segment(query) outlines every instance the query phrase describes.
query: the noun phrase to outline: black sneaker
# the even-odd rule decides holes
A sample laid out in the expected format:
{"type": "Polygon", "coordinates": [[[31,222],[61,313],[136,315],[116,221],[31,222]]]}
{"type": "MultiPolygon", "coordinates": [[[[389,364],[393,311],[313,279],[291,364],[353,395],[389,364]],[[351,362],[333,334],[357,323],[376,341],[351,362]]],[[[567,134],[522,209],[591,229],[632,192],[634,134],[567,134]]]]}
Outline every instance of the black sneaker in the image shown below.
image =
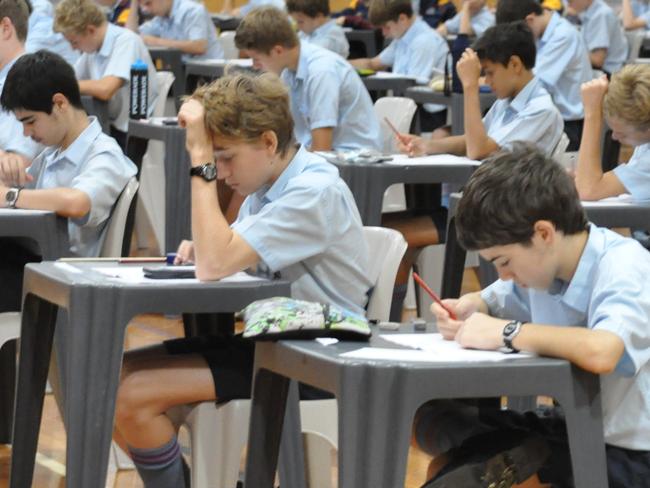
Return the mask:
{"type": "Polygon", "coordinates": [[[498,431],[483,434],[469,439],[459,448],[450,452],[451,462],[442,469],[435,478],[425,484],[422,488],[510,488],[514,485],[523,482],[535,474],[539,470],[550,455],[550,450],[545,440],[538,435],[516,430],[498,431]]]}

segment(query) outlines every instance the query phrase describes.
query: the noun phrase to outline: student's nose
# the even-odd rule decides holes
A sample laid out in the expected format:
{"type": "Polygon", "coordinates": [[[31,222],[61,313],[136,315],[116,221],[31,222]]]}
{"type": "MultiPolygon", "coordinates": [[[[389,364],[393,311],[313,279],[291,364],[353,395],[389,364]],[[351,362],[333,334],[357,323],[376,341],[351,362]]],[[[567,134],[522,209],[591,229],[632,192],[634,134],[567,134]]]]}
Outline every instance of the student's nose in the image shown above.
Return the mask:
{"type": "Polygon", "coordinates": [[[23,124],[23,133],[24,137],[30,137],[32,133],[32,131],[30,127],[26,124],[23,124]]]}
{"type": "Polygon", "coordinates": [[[500,280],[507,281],[514,279],[514,274],[510,271],[506,269],[502,268],[497,268],[498,275],[500,280]]]}
{"type": "Polygon", "coordinates": [[[222,163],[220,163],[218,157],[215,162],[215,164],[217,172],[217,179],[222,180],[223,180],[230,176],[231,172],[227,169],[227,166],[222,163]]]}

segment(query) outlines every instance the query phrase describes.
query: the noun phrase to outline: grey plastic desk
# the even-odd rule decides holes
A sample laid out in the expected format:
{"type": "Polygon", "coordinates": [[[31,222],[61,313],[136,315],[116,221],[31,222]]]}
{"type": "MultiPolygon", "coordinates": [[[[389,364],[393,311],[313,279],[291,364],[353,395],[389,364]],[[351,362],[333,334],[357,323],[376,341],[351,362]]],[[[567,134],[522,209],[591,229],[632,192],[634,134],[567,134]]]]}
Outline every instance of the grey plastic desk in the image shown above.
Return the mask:
{"type": "Polygon", "coordinates": [[[237,65],[235,60],[191,60],[185,63],[185,88],[188,94],[193,93],[197,86],[199,77],[205,78],[211,81],[222,77],[227,66],[231,73],[233,70],[242,71],[251,71],[252,67],[237,65]]]}
{"type": "Polygon", "coordinates": [[[218,14],[211,14],[211,18],[215,27],[221,32],[226,31],[231,31],[236,30],[242,18],[230,16],[225,16],[218,14]]]}
{"type": "Polygon", "coordinates": [[[184,63],[182,58],[183,54],[179,49],[168,48],[164,47],[148,47],[151,58],[159,70],[164,69],[168,66],[175,78],[172,91],[176,103],[177,109],[180,105],[180,97],[186,94],[185,84],[184,63]],[[163,66],[159,67],[156,62],[159,59],[163,66]]]}
{"type": "MultiPolygon", "coordinates": [[[[609,203],[589,202],[583,202],[588,220],[599,226],[611,228],[616,227],[633,227],[645,229],[650,228],[650,202],[634,203],[627,205],[613,205],[609,203]]],[[[453,298],[460,296],[466,251],[458,244],[455,226],[455,213],[461,194],[455,193],[450,196],[450,201],[448,217],[448,227],[441,295],[446,298],[453,298]]]]}
{"type": "Polygon", "coordinates": [[[133,144],[132,140],[139,140],[143,142],[150,140],[158,140],[164,142],[165,146],[164,166],[165,170],[165,233],[164,252],[172,252],[176,250],[181,240],[191,238],[191,200],[189,171],[190,167],[190,162],[185,146],[185,129],[178,126],[170,126],[155,122],[130,120],[128,132],[129,142],[127,146],[127,154],[140,168],[141,164],[141,152],[139,148],[140,144],[133,144]]]}
{"type": "MultiPolygon", "coordinates": [[[[445,96],[444,93],[434,91],[428,87],[417,86],[406,89],[404,96],[412,99],[418,104],[433,103],[447,106],[451,111],[452,131],[452,135],[460,135],[464,133],[464,106],[463,95],[458,93],[453,93],[449,96],[445,96]]],[[[479,94],[481,112],[483,113],[489,109],[496,100],[496,96],[492,93],[481,93],[479,94]]]]}
{"type": "Polygon", "coordinates": [[[364,84],[369,92],[381,92],[392,91],[394,96],[398,97],[402,96],[406,93],[407,89],[416,85],[416,80],[412,78],[387,78],[373,75],[361,78],[364,84]]]}
{"type": "Polygon", "coordinates": [[[63,269],[51,261],[26,266],[17,397],[16,401],[10,486],[15,488],[31,486],[46,381],[58,307],[67,309],[69,321],[57,335],[65,339],[68,353],[67,368],[60,373],[66,385],[64,407],[67,431],[66,464],[66,487],[104,487],[113,425],[114,409],[122,358],[125,329],[132,316],[143,313],[162,313],[166,314],[235,312],[255,300],[276,296],[290,296],[290,284],[285,281],[230,283],[182,283],[126,284],[110,280],[90,268],[117,264],[96,263],[69,264],[79,269],[78,273],[63,269]]]}
{"type": "MultiPolygon", "coordinates": [[[[340,358],[340,353],[366,346],[362,343],[342,342],[332,346],[323,346],[313,341],[282,341],[275,343],[258,343],[256,347],[256,377],[253,393],[245,480],[247,488],[271,488],[273,483],[289,379],[300,381],[331,392],[337,397],[339,425],[338,488],[393,488],[404,485],[407,456],[413,418],[418,407],[432,398],[480,398],[516,395],[544,394],[555,398],[564,406],[576,488],[605,488],[607,484],[601,405],[598,377],[574,367],[565,360],[545,358],[515,359],[498,363],[418,363],[340,358]]],[[[398,347],[375,336],[371,340],[371,346],[398,347]]]]}
{"type": "MultiPolygon", "coordinates": [[[[67,227],[67,219],[58,216],[53,212],[0,209],[0,237],[7,237],[26,238],[36,244],[40,254],[44,260],[52,260],[69,255],[69,243],[67,227]]],[[[15,343],[5,345],[0,354],[0,443],[11,443],[11,426],[13,415],[13,403],[15,386],[16,358],[16,348],[15,343]]]]}
{"type": "Polygon", "coordinates": [[[382,202],[385,190],[391,185],[399,183],[412,183],[416,184],[435,183],[453,183],[464,184],[476,168],[477,165],[452,163],[445,165],[440,164],[432,165],[421,164],[405,165],[396,165],[384,163],[375,164],[359,163],[337,163],[341,178],[347,183],[355,199],[364,225],[369,226],[376,226],[381,225],[382,202]]]}
{"type": "Polygon", "coordinates": [[[88,115],[96,116],[102,128],[103,132],[110,135],[110,122],[108,112],[108,106],[107,102],[102,101],[88,95],[82,95],[81,100],[84,108],[88,115]]]}

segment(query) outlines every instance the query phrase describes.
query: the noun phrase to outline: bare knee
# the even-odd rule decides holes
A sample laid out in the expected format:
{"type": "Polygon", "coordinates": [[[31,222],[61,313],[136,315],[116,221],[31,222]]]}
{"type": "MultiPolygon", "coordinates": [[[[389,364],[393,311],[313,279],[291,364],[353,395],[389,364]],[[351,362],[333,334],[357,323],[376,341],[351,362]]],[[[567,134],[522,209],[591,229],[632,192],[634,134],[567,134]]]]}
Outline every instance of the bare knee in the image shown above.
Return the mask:
{"type": "Polygon", "coordinates": [[[128,371],[123,373],[121,381],[118,389],[115,412],[115,422],[119,429],[121,428],[142,425],[152,418],[164,412],[164,408],[156,406],[158,402],[154,393],[155,387],[146,373],[141,371],[128,371]]]}

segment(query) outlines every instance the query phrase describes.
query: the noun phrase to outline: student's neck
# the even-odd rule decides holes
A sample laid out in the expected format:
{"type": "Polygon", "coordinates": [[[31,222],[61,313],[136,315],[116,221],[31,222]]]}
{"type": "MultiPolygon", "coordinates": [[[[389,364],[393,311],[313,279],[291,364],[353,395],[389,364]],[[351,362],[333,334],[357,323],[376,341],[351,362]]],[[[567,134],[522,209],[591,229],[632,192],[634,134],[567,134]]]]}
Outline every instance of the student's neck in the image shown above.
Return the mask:
{"type": "Polygon", "coordinates": [[[106,38],[106,34],[108,27],[108,22],[103,23],[105,24],[100,25],[97,29],[97,34],[96,32],[97,37],[100,41],[98,50],[102,50],[101,49],[106,38]]]}
{"type": "Polygon", "coordinates": [[[525,71],[522,75],[518,81],[517,85],[514,92],[511,98],[515,98],[527,85],[534,77],[533,73],[530,71],[525,71]]]}
{"type": "Polygon", "coordinates": [[[407,27],[406,28],[403,33],[401,37],[403,37],[409,30],[413,25],[417,19],[417,15],[415,14],[413,14],[406,22],[407,27]]]}
{"type": "Polygon", "coordinates": [[[292,71],[297,71],[300,55],[301,43],[299,42],[297,46],[287,51],[287,61],[286,68],[292,71]]]}
{"type": "Polygon", "coordinates": [[[330,18],[326,16],[321,15],[315,18],[315,22],[316,26],[314,30],[318,29],[330,20],[330,18]]]}
{"type": "Polygon", "coordinates": [[[583,231],[579,233],[567,236],[563,236],[562,253],[557,274],[557,278],[567,283],[571,281],[575,273],[585,248],[588,239],[589,233],[588,231],[583,231]]]}
{"type": "Polygon", "coordinates": [[[85,112],[86,111],[74,109],[72,113],[69,128],[60,146],[62,150],[66,150],[79,136],[89,125],[90,121],[85,112]]]}
{"type": "Polygon", "coordinates": [[[280,157],[276,163],[274,163],[274,168],[272,176],[268,182],[268,185],[271,186],[275,183],[282,173],[284,171],[295,156],[298,150],[297,146],[293,145],[287,150],[285,155],[280,157]]]}
{"type": "Polygon", "coordinates": [[[0,58],[0,70],[5,68],[4,67],[18,57],[25,53],[24,45],[17,40],[14,42],[8,40],[5,50],[0,58]]]}
{"type": "Polygon", "coordinates": [[[546,9],[544,9],[542,15],[541,13],[542,21],[542,29],[540,34],[540,38],[543,36],[549,24],[554,12],[550,10],[546,9]]]}

